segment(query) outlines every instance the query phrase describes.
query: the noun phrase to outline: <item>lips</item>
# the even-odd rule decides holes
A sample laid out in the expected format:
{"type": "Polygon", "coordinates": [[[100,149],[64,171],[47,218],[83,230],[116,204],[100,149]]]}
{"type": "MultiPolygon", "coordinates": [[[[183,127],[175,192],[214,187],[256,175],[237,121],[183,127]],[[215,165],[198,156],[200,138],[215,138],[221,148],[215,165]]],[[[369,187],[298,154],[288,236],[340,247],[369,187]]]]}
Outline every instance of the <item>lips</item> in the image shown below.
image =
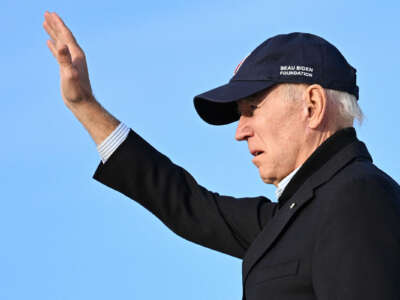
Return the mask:
{"type": "Polygon", "coordinates": [[[260,160],[259,158],[264,152],[265,151],[255,150],[253,151],[251,151],[251,153],[253,156],[253,157],[252,161],[254,165],[258,168],[259,168],[260,164],[260,160]]]}
{"type": "Polygon", "coordinates": [[[263,151],[259,150],[253,150],[249,152],[251,152],[251,156],[252,155],[255,157],[263,153],[263,151]]]}

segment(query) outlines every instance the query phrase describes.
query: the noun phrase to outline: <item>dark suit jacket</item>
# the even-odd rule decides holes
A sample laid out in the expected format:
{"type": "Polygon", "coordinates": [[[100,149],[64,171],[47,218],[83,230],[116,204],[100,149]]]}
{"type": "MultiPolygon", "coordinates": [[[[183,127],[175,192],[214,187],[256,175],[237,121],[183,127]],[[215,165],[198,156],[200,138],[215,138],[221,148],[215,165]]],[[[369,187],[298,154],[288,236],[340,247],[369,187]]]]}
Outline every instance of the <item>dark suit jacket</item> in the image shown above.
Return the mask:
{"type": "Polygon", "coordinates": [[[328,139],[299,170],[285,191],[285,201],[274,203],[264,197],[250,198],[235,198],[214,193],[197,184],[189,173],[158,152],[134,132],[130,131],[128,137],[105,164],[100,163],[94,175],[95,179],[135,200],[155,215],[173,231],[184,238],[212,249],[243,259],[243,298],[250,300],[262,299],[303,300],[319,299],[326,300],[376,300],[400,300],[400,189],[398,184],[374,165],[365,145],[356,138],[353,128],[347,130],[346,143],[335,137],[328,139]]]}

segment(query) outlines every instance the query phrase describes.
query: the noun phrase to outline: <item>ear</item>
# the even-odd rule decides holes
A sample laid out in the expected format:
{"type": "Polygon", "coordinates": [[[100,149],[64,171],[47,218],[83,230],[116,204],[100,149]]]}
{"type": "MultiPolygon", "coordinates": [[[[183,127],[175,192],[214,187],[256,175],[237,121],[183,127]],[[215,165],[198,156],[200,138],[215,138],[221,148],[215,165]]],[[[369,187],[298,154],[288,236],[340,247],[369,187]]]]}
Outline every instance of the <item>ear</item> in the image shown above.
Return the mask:
{"type": "Polygon", "coordinates": [[[314,84],[307,87],[305,97],[307,112],[308,123],[309,127],[313,129],[318,128],[322,124],[326,117],[327,113],[327,96],[325,91],[323,87],[317,84],[314,84]]]}

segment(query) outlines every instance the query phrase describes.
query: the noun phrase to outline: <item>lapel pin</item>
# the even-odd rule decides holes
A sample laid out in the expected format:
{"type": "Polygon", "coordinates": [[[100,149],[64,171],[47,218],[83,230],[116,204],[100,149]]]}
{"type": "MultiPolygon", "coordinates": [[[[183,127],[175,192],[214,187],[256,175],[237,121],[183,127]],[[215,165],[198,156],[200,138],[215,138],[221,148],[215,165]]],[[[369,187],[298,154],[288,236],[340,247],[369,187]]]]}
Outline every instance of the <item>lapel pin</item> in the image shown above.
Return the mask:
{"type": "Polygon", "coordinates": [[[291,203],[290,208],[291,210],[295,205],[295,203],[291,203]]]}

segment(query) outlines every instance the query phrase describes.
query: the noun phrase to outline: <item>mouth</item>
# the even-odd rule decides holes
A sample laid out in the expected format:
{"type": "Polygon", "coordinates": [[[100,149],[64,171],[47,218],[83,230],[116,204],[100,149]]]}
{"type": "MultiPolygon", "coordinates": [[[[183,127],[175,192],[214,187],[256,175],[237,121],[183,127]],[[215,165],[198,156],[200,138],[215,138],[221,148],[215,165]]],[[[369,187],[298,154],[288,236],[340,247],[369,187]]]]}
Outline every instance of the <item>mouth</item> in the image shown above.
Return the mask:
{"type": "Polygon", "coordinates": [[[255,150],[256,151],[251,151],[251,154],[255,157],[256,157],[262,154],[263,153],[265,152],[261,151],[255,150]]]}
{"type": "Polygon", "coordinates": [[[252,161],[254,165],[258,168],[260,165],[260,159],[257,158],[265,152],[263,151],[253,151],[250,153],[254,156],[253,157],[252,161]]]}

